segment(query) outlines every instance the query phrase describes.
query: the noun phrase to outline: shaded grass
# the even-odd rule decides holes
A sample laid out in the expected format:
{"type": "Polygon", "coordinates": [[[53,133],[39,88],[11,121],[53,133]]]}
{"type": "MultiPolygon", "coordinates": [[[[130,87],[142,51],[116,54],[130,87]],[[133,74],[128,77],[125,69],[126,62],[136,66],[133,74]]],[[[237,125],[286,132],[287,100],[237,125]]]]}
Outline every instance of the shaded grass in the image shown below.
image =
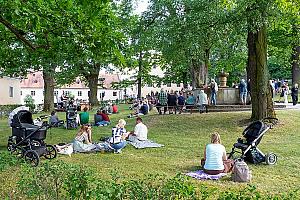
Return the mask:
{"type": "MultiPolygon", "coordinates": [[[[129,145],[124,149],[122,154],[106,154],[100,153],[94,154],[73,154],[71,157],[59,155],[58,159],[71,163],[75,163],[94,168],[98,176],[104,178],[111,178],[110,172],[115,169],[124,179],[128,179],[146,176],[148,174],[163,174],[170,176],[198,169],[205,145],[210,141],[209,137],[212,132],[216,131],[220,133],[224,145],[229,152],[233,144],[247,126],[245,123],[252,113],[248,112],[220,113],[169,115],[157,115],[155,111],[149,115],[143,117],[145,123],[149,129],[148,137],[156,142],[166,145],[162,148],[152,149],[142,149],[138,150],[129,145]]],[[[253,177],[252,183],[256,185],[259,190],[272,193],[286,192],[298,188],[300,184],[300,176],[299,172],[300,158],[298,153],[300,137],[300,111],[295,110],[277,111],[280,122],[275,128],[268,131],[264,137],[259,147],[264,153],[273,152],[277,154],[278,158],[278,163],[273,166],[268,166],[264,164],[256,165],[249,165],[252,171],[253,177]]],[[[54,128],[48,131],[46,142],[50,144],[56,144],[62,142],[68,143],[73,140],[76,130],[66,130],[62,128],[54,128]]],[[[217,187],[221,190],[232,189],[238,189],[246,185],[231,182],[228,177],[220,181],[206,181],[207,185],[217,187]]],[[[129,112],[127,104],[121,106],[122,113],[110,116],[113,126],[117,123],[118,119],[123,118],[127,121],[127,130],[131,130],[134,128],[135,118],[126,119],[129,112]]],[[[0,120],[0,151],[5,151],[7,138],[11,133],[6,120],[0,120]]],[[[107,127],[93,127],[93,140],[96,141],[103,136],[110,136],[112,125],[107,127]]],[[[19,173],[11,174],[3,171],[0,175],[1,182],[5,180],[16,180],[19,173]]],[[[10,185],[15,185],[12,183],[5,183],[0,190],[0,193],[11,189],[10,185]]],[[[61,119],[65,118],[65,113],[58,113],[61,119]]],[[[200,185],[201,182],[194,180],[195,185],[200,185]]],[[[90,119],[94,119],[91,113],[90,119]]]]}

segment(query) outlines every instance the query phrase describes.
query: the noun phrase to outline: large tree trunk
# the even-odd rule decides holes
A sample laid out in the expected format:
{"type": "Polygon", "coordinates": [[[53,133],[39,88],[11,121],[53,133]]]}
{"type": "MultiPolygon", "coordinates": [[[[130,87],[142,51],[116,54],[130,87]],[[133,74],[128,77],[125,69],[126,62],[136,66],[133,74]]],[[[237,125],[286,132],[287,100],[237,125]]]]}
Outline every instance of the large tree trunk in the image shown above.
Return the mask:
{"type": "Polygon", "coordinates": [[[300,46],[297,46],[293,48],[292,61],[292,80],[293,84],[298,83],[296,84],[300,84],[300,46]]]}
{"type": "Polygon", "coordinates": [[[201,70],[202,70],[201,73],[201,77],[203,81],[203,84],[206,85],[208,84],[208,70],[210,63],[209,58],[210,60],[210,49],[206,49],[205,52],[204,66],[203,66],[201,70]]]}
{"type": "Polygon", "coordinates": [[[46,112],[48,112],[54,110],[54,76],[53,78],[54,71],[54,67],[53,69],[51,68],[52,69],[43,70],[44,88],[44,106],[43,110],[46,112]]]}
{"type": "Polygon", "coordinates": [[[142,63],[143,55],[141,51],[139,55],[139,60],[138,64],[139,64],[138,68],[137,83],[138,88],[136,89],[138,89],[137,94],[138,92],[137,97],[138,98],[140,99],[142,95],[142,76],[143,70],[142,72],[143,68],[142,63]]]}
{"type": "Polygon", "coordinates": [[[248,36],[247,40],[248,46],[248,61],[247,72],[250,77],[251,96],[252,106],[252,117],[251,115],[252,120],[258,120],[262,119],[266,117],[275,117],[275,114],[272,100],[272,96],[270,88],[269,78],[269,74],[267,66],[267,52],[266,31],[266,27],[265,25],[255,32],[248,30],[248,36]]]}
{"type": "Polygon", "coordinates": [[[99,70],[96,71],[98,71],[97,75],[96,73],[91,74],[89,77],[86,77],[88,81],[88,85],[90,90],[89,101],[90,105],[93,107],[95,107],[99,105],[99,102],[97,97],[98,93],[98,86],[99,74],[99,70]]]}

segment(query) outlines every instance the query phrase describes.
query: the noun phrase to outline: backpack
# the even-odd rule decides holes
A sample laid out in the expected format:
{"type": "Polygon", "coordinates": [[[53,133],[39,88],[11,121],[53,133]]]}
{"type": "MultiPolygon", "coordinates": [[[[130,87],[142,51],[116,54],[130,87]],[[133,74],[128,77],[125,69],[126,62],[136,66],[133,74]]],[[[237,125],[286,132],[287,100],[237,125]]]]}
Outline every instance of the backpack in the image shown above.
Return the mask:
{"type": "Polygon", "coordinates": [[[236,161],[235,159],[232,175],[232,180],[235,182],[250,182],[252,177],[251,171],[250,170],[248,166],[244,161],[245,160],[238,159],[236,161]]]}

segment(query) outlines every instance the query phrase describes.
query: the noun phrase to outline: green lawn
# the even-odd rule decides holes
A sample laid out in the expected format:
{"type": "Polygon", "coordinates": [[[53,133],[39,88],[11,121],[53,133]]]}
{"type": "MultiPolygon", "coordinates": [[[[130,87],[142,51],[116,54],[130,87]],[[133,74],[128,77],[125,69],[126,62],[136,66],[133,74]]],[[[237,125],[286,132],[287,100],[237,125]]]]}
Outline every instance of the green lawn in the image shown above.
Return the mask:
{"type": "MultiPolygon", "coordinates": [[[[199,169],[199,164],[202,157],[205,144],[209,142],[209,137],[212,132],[216,131],[221,134],[222,141],[229,152],[233,144],[240,135],[246,126],[251,113],[247,112],[194,114],[170,115],[158,115],[155,111],[149,115],[143,117],[145,123],[149,129],[148,137],[156,142],[166,145],[162,148],[137,150],[129,145],[123,150],[122,154],[106,154],[102,153],[92,154],[74,154],[70,157],[62,155],[59,155],[57,159],[72,163],[88,166],[95,169],[100,177],[105,178],[110,178],[109,173],[115,169],[126,179],[142,177],[148,174],[164,174],[168,176],[173,176],[177,174],[199,169]]],[[[285,111],[276,111],[280,122],[275,128],[268,131],[259,146],[264,153],[273,152],[278,155],[278,163],[274,166],[268,166],[264,164],[256,165],[249,165],[252,171],[253,177],[252,183],[257,186],[258,190],[270,193],[275,193],[286,192],[293,189],[299,188],[300,182],[300,175],[299,171],[300,159],[299,155],[300,127],[300,111],[294,110],[287,110],[285,111]]],[[[62,142],[71,142],[77,130],[67,130],[60,128],[52,128],[48,133],[46,141],[50,144],[56,144],[62,142]]],[[[18,172],[12,175],[10,171],[5,171],[0,174],[0,181],[3,187],[0,188],[0,194],[10,189],[17,178],[18,172]]],[[[222,190],[233,188],[237,189],[245,186],[245,184],[240,184],[230,181],[228,177],[220,181],[205,181],[208,185],[220,188],[222,190]]],[[[0,151],[5,151],[7,138],[12,133],[5,119],[0,119],[0,151]]],[[[121,109],[121,113],[110,116],[114,126],[117,123],[118,119],[123,118],[127,121],[127,130],[133,129],[135,120],[126,117],[129,112],[128,106],[123,105],[121,109]]],[[[103,136],[110,136],[112,125],[107,127],[93,127],[93,140],[96,141],[103,136]]],[[[65,113],[59,113],[59,118],[65,118],[65,113]]],[[[201,181],[193,181],[196,186],[201,181]]],[[[90,119],[94,119],[91,114],[90,119]]]]}

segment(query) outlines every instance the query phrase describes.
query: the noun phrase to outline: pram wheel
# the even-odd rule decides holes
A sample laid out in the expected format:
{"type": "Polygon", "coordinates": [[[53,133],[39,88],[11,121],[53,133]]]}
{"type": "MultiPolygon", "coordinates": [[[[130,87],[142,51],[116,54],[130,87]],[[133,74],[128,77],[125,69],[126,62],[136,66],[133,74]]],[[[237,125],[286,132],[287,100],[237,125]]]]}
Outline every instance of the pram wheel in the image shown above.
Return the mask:
{"type": "Polygon", "coordinates": [[[56,158],[57,154],[57,152],[56,148],[52,145],[46,145],[46,154],[44,154],[44,157],[47,159],[52,159],[56,158]]]}
{"type": "Polygon", "coordinates": [[[29,150],[25,152],[24,157],[25,161],[29,163],[30,165],[34,167],[38,166],[39,162],[40,161],[39,156],[36,151],[30,150],[29,150]]]}
{"type": "Polygon", "coordinates": [[[266,164],[270,165],[274,165],[277,161],[277,157],[276,154],[272,153],[270,153],[266,155],[265,158],[266,164]]]}

